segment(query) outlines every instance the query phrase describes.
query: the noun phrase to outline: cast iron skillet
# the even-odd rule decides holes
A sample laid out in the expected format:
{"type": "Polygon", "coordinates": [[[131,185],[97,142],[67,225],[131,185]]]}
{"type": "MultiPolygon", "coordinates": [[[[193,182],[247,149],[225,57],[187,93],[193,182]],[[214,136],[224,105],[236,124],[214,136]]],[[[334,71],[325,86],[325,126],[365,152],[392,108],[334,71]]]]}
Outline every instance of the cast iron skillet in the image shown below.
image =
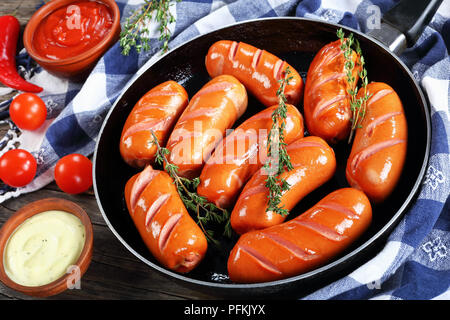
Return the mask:
{"type": "MultiPolygon", "coordinates": [[[[197,290],[209,293],[214,296],[235,297],[280,297],[276,293],[290,294],[282,297],[301,296],[348,273],[373,256],[402,217],[416,196],[424,174],[429,154],[431,130],[429,112],[425,98],[408,69],[399,59],[380,43],[355,30],[343,28],[346,33],[352,32],[359,41],[365,58],[370,81],[382,81],[392,86],[400,97],[403,103],[409,128],[407,160],[399,183],[392,195],[383,204],[373,207],[373,223],[360,239],[340,256],[321,267],[301,275],[278,281],[254,284],[233,284],[227,278],[226,264],[229,251],[238,237],[223,241],[222,249],[210,245],[206,257],[198,267],[187,275],[177,274],[162,267],[153,257],[142,241],[126,209],[123,194],[125,183],[136,171],[125,164],[119,153],[119,141],[123,125],[134,104],[151,88],[166,80],[175,80],[185,87],[191,98],[210,78],[205,70],[204,59],[209,47],[215,42],[222,39],[241,41],[266,50],[284,59],[305,77],[311,61],[322,46],[336,39],[336,30],[342,26],[303,18],[267,18],[238,23],[198,37],[172,50],[150,65],[144,67],[116,101],[106,118],[99,135],[94,156],[94,189],[98,204],[104,218],[110,229],[128,250],[154,270],[197,290]]],[[[336,153],[338,166],[336,174],[332,180],[306,197],[291,213],[292,218],[305,211],[330,192],[348,185],[345,178],[345,167],[350,148],[345,142],[334,147],[336,153]]],[[[250,95],[247,111],[234,126],[265,108],[250,95]]]]}

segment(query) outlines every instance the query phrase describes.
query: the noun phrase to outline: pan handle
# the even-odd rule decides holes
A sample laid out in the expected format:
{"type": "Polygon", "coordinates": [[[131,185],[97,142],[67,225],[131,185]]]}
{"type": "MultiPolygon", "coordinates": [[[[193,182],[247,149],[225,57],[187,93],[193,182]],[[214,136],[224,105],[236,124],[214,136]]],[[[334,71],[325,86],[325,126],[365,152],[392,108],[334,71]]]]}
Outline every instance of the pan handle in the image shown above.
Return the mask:
{"type": "Polygon", "coordinates": [[[372,36],[384,43],[395,54],[400,55],[406,48],[414,45],[426,26],[431,20],[438,9],[443,0],[402,0],[388,11],[384,15],[381,21],[381,25],[379,29],[373,29],[368,32],[368,35],[372,36]]]}

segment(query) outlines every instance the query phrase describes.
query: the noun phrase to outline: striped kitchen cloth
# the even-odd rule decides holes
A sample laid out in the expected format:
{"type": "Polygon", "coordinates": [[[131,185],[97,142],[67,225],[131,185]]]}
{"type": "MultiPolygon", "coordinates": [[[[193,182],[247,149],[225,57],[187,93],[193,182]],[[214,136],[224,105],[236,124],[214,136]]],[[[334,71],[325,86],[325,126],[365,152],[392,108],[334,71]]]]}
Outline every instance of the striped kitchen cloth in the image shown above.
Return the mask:
{"type": "MultiPolygon", "coordinates": [[[[450,0],[445,0],[415,46],[400,56],[411,70],[430,101],[433,131],[430,161],[419,197],[390,236],[386,245],[374,258],[347,276],[305,297],[307,299],[450,299],[450,219],[448,201],[450,187],[449,152],[449,92],[450,60],[448,54],[450,42],[450,0]]],[[[93,153],[96,139],[104,118],[121,91],[141,67],[158,59],[160,48],[155,40],[150,51],[137,54],[133,49],[128,57],[122,56],[120,47],[116,44],[102,57],[84,84],[77,84],[55,77],[38,67],[31,70],[26,52],[22,52],[26,74],[31,75],[30,81],[45,88],[41,95],[48,108],[48,118],[44,126],[35,132],[19,132],[13,127],[6,138],[0,140],[1,153],[17,145],[32,152],[38,161],[37,175],[33,182],[25,187],[16,189],[4,187],[0,192],[0,202],[41,188],[53,180],[53,171],[56,161],[64,155],[76,152],[88,156],[93,153]]],[[[340,1],[326,0],[252,0],[184,0],[170,6],[176,21],[169,26],[173,36],[168,46],[174,47],[196,36],[233,23],[249,19],[279,16],[298,16],[319,19],[341,24],[366,32],[368,17],[378,10],[382,13],[392,7],[397,1],[389,0],[344,0],[340,1]]],[[[123,21],[144,1],[134,0],[117,0],[123,21]]],[[[10,101],[0,104],[0,113],[6,111],[10,101]]],[[[159,37],[156,30],[153,36],[159,37]]]]}
{"type": "MultiPolygon", "coordinates": [[[[384,247],[378,255],[347,276],[305,297],[305,299],[450,299],[450,202],[449,198],[450,188],[449,142],[450,132],[449,96],[450,64],[449,52],[450,44],[450,1],[445,0],[414,46],[405,51],[400,57],[410,69],[427,96],[431,107],[432,136],[431,151],[428,167],[418,198],[392,233],[384,247]]],[[[332,1],[304,0],[298,6],[296,12],[298,16],[322,19],[354,28],[364,32],[368,32],[369,16],[374,14],[378,7],[382,14],[398,1],[385,0],[359,1],[332,1]]]]}

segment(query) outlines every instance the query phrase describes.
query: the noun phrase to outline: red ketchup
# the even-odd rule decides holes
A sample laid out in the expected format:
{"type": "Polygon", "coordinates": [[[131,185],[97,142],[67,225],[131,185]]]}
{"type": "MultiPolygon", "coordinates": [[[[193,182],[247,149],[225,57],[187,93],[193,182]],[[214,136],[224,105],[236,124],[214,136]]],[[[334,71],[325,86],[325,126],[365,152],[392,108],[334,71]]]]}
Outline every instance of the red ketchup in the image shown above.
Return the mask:
{"type": "Polygon", "coordinates": [[[93,1],[80,1],[66,5],[46,16],[38,26],[35,32],[33,40],[33,44],[37,52],[44,57],[54,60],[59,60],[73,57],[83,53],[94,47],[104,39],[106,35],[110,32],[113,24],[113,16],[112,12],[108,6],[99,2],[93,1]]]}

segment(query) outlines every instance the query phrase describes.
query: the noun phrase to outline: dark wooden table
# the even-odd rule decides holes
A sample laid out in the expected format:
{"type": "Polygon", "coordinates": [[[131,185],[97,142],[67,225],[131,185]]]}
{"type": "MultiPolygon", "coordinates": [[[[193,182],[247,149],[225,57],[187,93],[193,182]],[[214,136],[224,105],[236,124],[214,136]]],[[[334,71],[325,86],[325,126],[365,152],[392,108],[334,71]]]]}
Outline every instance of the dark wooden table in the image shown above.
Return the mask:
{"type": "MultiPolygon", "coordinates": [[[[46,299],[145,299],[153,300],[196,299],[213,299],[217,298],[184,287],[153,270],[135,257],[120,243],[110,230],[103,219],[92,191],[79,195],[68,195],[59,190],[54,182],[42,189],[7,201],[0,205],[0,226],[19,208],[33,201],[49,197],[55,197],[67,199],[75,202],[84,208],[92,220],[94,231],[94,251],[91,265],[81,280],[81,289],[67,290],[61,294],[46,299]]],[[[42,0],[0,0],[0,15],[10,14],[14,12],[21,24],[22,33],[26,23],[42,0]]],[[[0,300],[15,299],[34,299],[8,288],[0,283],[0,300]]],[[[0,101],[8,99],[15,93],[5,96],[0,96],[0,101]]],[[[4,134],[8,128],[0,127],[0,137],[4,134]]]]}

